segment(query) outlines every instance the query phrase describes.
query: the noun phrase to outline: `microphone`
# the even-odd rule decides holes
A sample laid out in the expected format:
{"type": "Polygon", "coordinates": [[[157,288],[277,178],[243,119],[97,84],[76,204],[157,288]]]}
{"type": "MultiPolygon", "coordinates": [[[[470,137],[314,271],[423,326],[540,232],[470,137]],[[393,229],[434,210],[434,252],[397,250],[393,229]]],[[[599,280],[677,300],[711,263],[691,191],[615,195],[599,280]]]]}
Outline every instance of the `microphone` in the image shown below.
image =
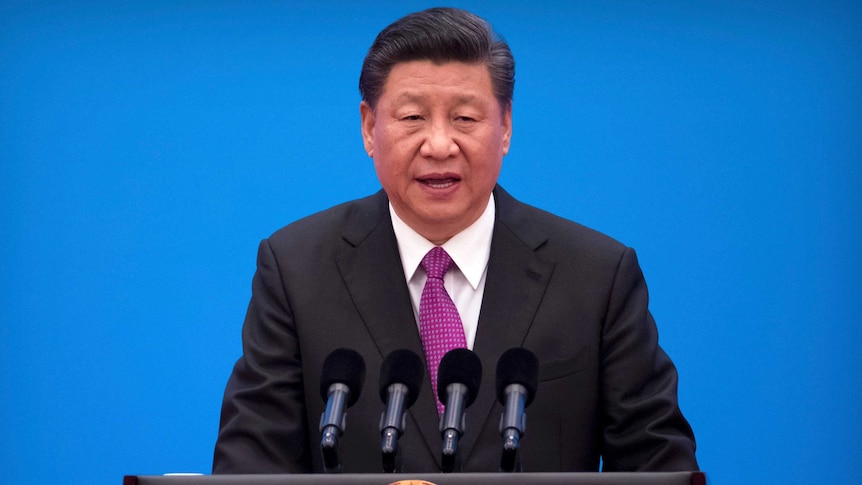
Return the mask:
{"type": "Polygon", "coordinates": [[[396,458],[398,450],[398,439],[403,433],[405,425],[405,412],[413,405],[417,398],[423,381],[424,367],[420,358],[417,354],[407,349],[400,349],[392,352],[384,360],[381,368],[379,394],[386,407],[381,416],[380,422],[382,459],[384,472],[391,473],[396,472],[396,458]]]}
{"type": "Polygon", "coordinates": [[[462,347],[449,351],[441,360],[438,373],[438,396],[441,402],[445,402],[445,410],[441,418],[439,429],[443,440],[442,459],[442,472],[447,473],[454,471],[456,454],[459,440],[463,433],[465,422],[464,410],[472,404],[476,397],[481,380],[482,370],[481,360],[471,351],[462,347]]]}
{"type": "Polygon", "coordinates": [[[321,397],[326,403],[326,407],[320,418],[320,429],[322,436],[320,444],[325,473],[340,473],[342,468],[338,454],[338,438],[343,433],[346,426],[346,419],[345,410],[356,403],[360,395],[365,377],[365,364],[361,355],[353,350],[345,348],[339,348],[330,353],[325,360],[323,365],[320,386],[321,397]]]}
{"type": "Polygon", "coordinates": [[[503,353],[498,362],[496,369],[496,391],[498,400],[505,408],[500,420],[500,431],[503,438],[503,446],[500,469],[504,472],[511,472],[521,468],[518,458],[521,436],[525,433],[526,417],[524,410],[532,401],[535,396],[538,377],[538,361],[535,355],[527,349],[518,347],[510,349],[503,353]]]}

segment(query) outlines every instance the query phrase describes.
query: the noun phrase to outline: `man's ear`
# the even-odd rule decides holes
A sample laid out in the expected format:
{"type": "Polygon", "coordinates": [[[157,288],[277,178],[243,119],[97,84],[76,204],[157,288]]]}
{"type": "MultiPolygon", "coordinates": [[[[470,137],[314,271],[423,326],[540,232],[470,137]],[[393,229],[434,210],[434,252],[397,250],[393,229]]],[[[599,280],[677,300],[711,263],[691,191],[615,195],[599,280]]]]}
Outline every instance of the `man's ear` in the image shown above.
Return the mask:
{"type": "Polygon", "coordinates": [[[512,133],[512,107],[510,102],[508,106],[503,112],[502,115],[502,141],[503,155],[507,155],[509,151],[512,133]]]}
{"type": "Polygon", "coordinates": [[[369,104],[363,101],[360,104],[361,129],[364,147],[368,156],[373,158],[373,142],[374,138],[373,134],[375,122],[375,116],[373,110],[369,104]]]}

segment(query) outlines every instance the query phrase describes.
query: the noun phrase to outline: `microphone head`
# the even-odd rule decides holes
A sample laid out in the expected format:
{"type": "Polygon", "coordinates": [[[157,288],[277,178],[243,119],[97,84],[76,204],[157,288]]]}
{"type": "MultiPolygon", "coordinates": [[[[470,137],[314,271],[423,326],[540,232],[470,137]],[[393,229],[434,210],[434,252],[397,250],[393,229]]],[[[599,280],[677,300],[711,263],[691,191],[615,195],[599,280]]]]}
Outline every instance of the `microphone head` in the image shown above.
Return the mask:
{"type": "Polygon", "coordinates": [[[511,384],[520,384],[526,388],[527,394],[524,405],[528,406],[534,398],[537,386],[538,376],[538,361],[534,353],[522,347],[518,347],[510,349],[503,353],[498,361],[496,369],[496,390],[498,401],[505,406],[505,388],[511,384]]]}
{"type": "Polygon", "coordinates": [[[388,389],[391,384],[398,383],[405,385],[408,390],[407,398],[404,404],[406,409],[413,405],[417,398],[423,381],[424,367],[420,358],[415,352],[407,349],[399,349],[392,352],[385,358],[381,367],[379,385],[379,393],[382,401],[386,403],[388,399],[388,389]]]}
{"type": "Polygon", "coordinates": [[[353,405],[359,398],[364,382],[366,370],[364,360],[359,353],[351,349],[340,348],[331,352],[325,360],[323,365],[320,386],[320,392],[323,400],[327,402],[330,385],[337,383],[345,384],[350,389],[348,407],[353,405]]]}
{"type": "Polygon", "coordinates": [[[467,400],[464,407],[470,406],[475,399],[481,382],[482,370],[481,362],[474,352],[464,348],[458,348],[447,352],[441,360],[438,372],[438,384],[437,391],[439,400],[445,404],[448,395],[447,388],[450,384],[459,383],[467,386],[467,400]]]}

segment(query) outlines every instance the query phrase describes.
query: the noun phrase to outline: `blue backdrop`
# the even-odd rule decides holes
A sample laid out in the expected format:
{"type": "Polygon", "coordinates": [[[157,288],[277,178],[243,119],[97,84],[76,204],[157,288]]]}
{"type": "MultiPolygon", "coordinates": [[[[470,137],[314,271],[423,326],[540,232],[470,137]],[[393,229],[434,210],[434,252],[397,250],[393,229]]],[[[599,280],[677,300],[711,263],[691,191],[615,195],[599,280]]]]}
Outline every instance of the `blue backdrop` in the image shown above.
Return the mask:
{"type": "MultiPolygon", "coordinates": [[[[432,5],[412,0],[361,6],[358,2],[4,2],[0,6],[0,377],[0,482],[118,484],[122,475],[209,470],[223,388],[240,348],[240,329],[248,299],[258,241],[291,220],[379,188],[360,140],[357,81],[363,55],[379,29],[404,14],[432,5]]],[[[601,230],[637,249],[650,287],[662,344],[680,368],[680,403],[697,433],[699,461],[714,483],[853,483],[862,475],[862,411],[860,201],[862,138],[862,6],[855,1],[617,2],[453,2],[488,18],[510,43],[517,60],[513,146],[500,181],[516,197],[601,230]]]]}

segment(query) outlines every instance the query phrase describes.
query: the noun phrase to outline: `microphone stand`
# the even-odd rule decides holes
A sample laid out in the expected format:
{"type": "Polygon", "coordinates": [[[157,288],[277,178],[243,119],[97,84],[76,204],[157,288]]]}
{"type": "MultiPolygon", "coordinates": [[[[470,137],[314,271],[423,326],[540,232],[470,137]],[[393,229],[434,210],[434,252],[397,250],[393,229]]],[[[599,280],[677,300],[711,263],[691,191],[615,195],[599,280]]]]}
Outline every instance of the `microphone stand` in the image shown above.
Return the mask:
{"type": "Polygon", "coordinates": [[[328,398],[326,409],[321,416],[320,427],[322,435],[320,444],[325,473],[342,473],[342,466],[338,451],[338,440],[340,435],[346,427],[346,416],[345,411],[350,391],[349,387],[340,383],[333,383],[329,389],[330,400],[328,398]],[[341,416],[340,422],[335,418],[341,416]]]}

